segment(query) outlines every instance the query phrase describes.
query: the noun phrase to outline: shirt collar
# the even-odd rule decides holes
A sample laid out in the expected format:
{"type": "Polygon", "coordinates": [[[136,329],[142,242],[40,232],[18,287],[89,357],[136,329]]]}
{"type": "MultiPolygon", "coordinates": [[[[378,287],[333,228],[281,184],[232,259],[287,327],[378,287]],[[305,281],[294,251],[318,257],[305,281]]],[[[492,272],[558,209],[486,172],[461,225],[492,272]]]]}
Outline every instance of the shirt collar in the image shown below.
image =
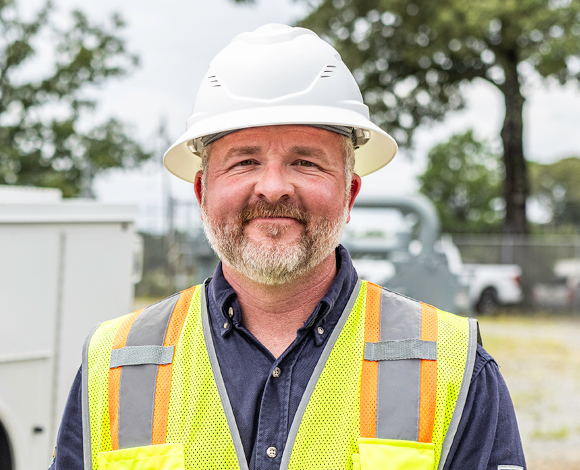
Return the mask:
{"type": "MultiPolygon", "coordinates": [[[[314,327],[319,328],[324,322],[337,304],[346,305],[345,299],[349,297],[357,281],[358,277],[349,254],[343,246],[339,245],[336,250],[337,273],[333,282],[329,289],[317,305],[300,330],[310,329],[314,327]]],[[[238,305],[236,292],[224,277],[222,263],[220,260],[208,287],[210,299],[214,304],[215,310],[221,313],[225,322],[230,323],[229,327],[222,329],[222,335],[226,335],[232,328],[241,325],[241,312],[238,305]],[[233,309],[233,315],[230,315],[230,308],[233,309]]],[[[322,335],[316,335],[317,339],[322,335]]]]}

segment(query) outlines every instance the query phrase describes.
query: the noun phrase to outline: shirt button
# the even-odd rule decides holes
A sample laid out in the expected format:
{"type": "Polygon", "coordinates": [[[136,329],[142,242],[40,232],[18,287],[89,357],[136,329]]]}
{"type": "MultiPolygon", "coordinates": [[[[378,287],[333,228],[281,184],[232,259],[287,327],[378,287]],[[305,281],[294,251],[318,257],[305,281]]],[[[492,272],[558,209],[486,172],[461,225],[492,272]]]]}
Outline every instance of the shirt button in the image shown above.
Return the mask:
{"type": "Polygon", "coordinates": [[[274,447],[269,447],[266,452],[267,452],[267,455],[271,458],[275,458],[277,455],[277,449],[274,447]]]}
{"type": "Polygon", "coordinates": [[[321,335],[324,333],[324,329],[322,327],[318,327],[317,330],[318,334],[321,335]]]}
{"type": "Polygon", "coordinates": [[[229,325],[228,321],[227,323],[226,321],[224,324],[224,329],[227,329],[229,325]]]}
{"type": "Polygon", "coordinates": [[[233,307],[229,307],[228,312],[229,317],[232,318],[234,314],[234,312],[233,307]]]}
{"type": "Polygon", "coordinates": [[[272,376],[275,378],[279,377],[281,374],[281,369],[279,367],[275,367],[272,372],[272,376]]]}

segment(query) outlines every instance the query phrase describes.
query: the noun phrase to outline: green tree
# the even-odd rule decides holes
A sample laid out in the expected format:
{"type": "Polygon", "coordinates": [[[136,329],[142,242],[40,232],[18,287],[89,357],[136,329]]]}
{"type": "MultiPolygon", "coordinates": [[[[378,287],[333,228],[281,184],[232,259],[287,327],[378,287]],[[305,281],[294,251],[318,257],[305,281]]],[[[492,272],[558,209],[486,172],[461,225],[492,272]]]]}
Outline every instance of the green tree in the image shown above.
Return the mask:
{"type": "Polygon", "coordinates": [[[95,100],[87,97],[87,88],[100,85],[108,79],[121,76],[137,64],[137,57],[126,51],[123,39],[118,35],[124,24],[118,15],[113,15],[108,26],[93,25],[79,10],[72,13],[69,29],[60,29],[50,22],[52,7],[49,2],[28,22],[21,19],[14,0],[0,0],[0,184],[19,184],[61,188],[67,198],[89,190],[94,175],[109,168],[133,166],[151,156],[137,142],[127,135],[124,126],[114,118],[87,131],[81,129],[81,122],[96,105],[95,100]],[[34,66],[40,43],[53,45],[54,64],[44,77],[27,79],[27,70],[34,66]]]}
{"type": "Polygon", "coordinates": [[[454,233],[481,232],[499,232],[502,216],[501,182],[503,177],[501,169],[501,157],[493,151],[489,142],[475,140],[472,129],[462,134],[453,135],[448,142],[438,144],[429,151],[427,168],[419,178],[421,192],[434,202],[444,231],[454,233]]]}
{"type": "Polygon", "coordinates": [[[548,225],[555,229],[564,229],[574,227],[576,232],[580,231],[580,157],[569,157],[549,164],[542,164],[534,162],[530,163],[531,194],[543,207],[551,213],[551,221],[548,225]]]}
{"type": "Polygon", "coordinates": [[[501,134],[505,166],[504,195],[506,202],[506,215],[503,227],[505,233],[528,233],[525,209],[529,188],[526,162],[524,158],[522,141],[523,123],[522,111],[525,99],[522,89],[529,77],[536,73],[545,78],[553,77],[563,84],[570,79],[579,80],[580,0],[321,0],[300,25],[313,29],[337,48],[359,82],[375,122],[393,134],[401,145],[411,145],[414,131],[418,125],[441,119],[448,111],[459,109],[463,104],[460,83],[479,78],[494,84],[504,96],[506,112],[501,134]]]}

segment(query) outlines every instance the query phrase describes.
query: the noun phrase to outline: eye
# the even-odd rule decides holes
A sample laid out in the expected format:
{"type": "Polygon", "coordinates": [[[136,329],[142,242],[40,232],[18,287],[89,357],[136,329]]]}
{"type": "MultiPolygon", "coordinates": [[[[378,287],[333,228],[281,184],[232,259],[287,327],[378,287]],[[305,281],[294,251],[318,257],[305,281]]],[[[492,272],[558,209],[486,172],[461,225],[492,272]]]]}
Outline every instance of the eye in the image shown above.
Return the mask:
{"type": "Polygon", "coordinates": [[[240,162],[236,165],[241,166],[249,166],[253,164],[254,162],[251,160],[245,160],[240,162]]]}
{"type": "Polygon", "coordinates": [[[313,167],[318,166],[313,163],[309,161],[305,160],[300,160],[296,163],[300,166],[305,167],[313,167]]]}

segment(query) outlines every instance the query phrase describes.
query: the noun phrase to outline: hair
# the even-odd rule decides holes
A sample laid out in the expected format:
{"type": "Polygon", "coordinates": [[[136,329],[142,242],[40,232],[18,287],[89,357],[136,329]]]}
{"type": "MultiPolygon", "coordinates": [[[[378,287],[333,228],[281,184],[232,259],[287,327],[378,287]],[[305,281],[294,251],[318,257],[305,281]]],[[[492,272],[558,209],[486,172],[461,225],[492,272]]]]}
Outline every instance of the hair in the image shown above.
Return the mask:
{"type": "MultiPolygon", "coordinates": [[[[349,193],[352,176],[355,172],[355,149],[354,144],[351,138],[337,134],[340,138],[342,147],[345,166],[346,191],[348,196],[349,193]]],[[[200,169],[202,173],[202,186],[205,190],[209,163],[213,142],[205,146],[202,147],[199,153],[201,160],[200,169]]]]}

